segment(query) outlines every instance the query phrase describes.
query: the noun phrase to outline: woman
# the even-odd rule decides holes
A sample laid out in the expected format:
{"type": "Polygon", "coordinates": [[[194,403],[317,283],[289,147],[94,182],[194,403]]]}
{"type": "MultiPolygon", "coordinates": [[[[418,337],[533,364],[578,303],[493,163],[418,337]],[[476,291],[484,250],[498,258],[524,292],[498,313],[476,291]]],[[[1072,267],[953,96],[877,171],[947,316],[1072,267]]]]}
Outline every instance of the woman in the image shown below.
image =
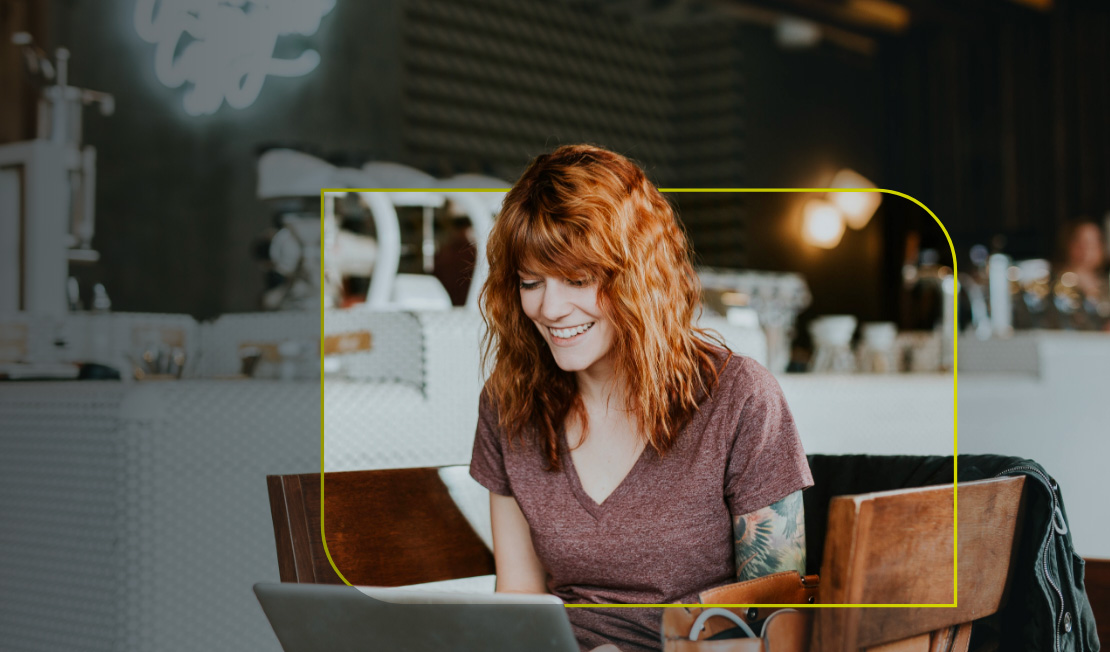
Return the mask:
{"type": "MultiPolygon", "coordinates": [[[[781,570],[806,570],[801,490],[813,483],[794,424],[778,385],[766,369],[711,342],[706,333],[692,326],[700,291],[683,234],[671,208],[638,167],[621,156],[594,146],[566,146],[535,159],[508,194],[488,243],[490,273],[482,292],[483,314],[488,326],[485,356],[492,369],[481,399],[470,474],[490,491],[498,592],[553,593],[569,604],[639,604],[692,603],[704,589],[781,570]]],[[[602,607],[567,610],[582,650],[613,643],[625,652],[659,649],[660,609],[602,607]]]]}
{"type": "Polygon", "coordinates": [[[1058,254],[1059,262],[1054,286],[1055,304],[1062,328],[1088,330],[1110,330],[1110,288],[1108,284],[1105,267],[1106,259],[1102,231],[1098,224],[1086,217],[1065,224],[1059,235],[1058,254]]]}

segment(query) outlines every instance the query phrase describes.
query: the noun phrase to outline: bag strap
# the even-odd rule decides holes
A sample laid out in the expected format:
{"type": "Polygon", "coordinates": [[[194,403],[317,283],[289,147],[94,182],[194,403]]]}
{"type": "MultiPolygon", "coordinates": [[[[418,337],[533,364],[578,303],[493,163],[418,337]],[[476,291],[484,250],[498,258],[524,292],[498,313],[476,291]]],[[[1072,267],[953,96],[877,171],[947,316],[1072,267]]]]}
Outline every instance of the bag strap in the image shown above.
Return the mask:
{"type": "Polygon", "coordinates": [[[715,607],[704,610],[696,619],[691,627],[689,638],[692,641],[697,641],[699,636],[704,628],[706,622],[709,618],[717,616],[726,618],[741,628],[749,638],[756,638],[755,634],[751,627],[738,616],[729,610],[722,608],[715,607]]]}
{"type": "Polygon", "coordinates": [[[796,609],[786,608],[775,612],[764,621],[762,633],[763,644],[765,652],[802,652],[809,648],[813,616],[813,612],[802,612],[796,609]]]}

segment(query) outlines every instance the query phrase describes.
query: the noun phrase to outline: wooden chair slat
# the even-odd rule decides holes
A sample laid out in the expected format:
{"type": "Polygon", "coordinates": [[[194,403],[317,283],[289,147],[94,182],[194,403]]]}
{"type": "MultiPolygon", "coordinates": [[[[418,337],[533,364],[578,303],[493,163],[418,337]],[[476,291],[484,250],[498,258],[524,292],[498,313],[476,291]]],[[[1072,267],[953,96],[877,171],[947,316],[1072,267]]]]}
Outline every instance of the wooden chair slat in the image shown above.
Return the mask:
{"type": "MultiPolygon", "coordinates": [[[[355,585],[396,586],[489,574],[494,573],[493,556],[463,517],[434,468],[419,468],[325,473],[325,523],[328,551],[345,578],[355,585]]],[[[320,478],[318,474],[267,476],[281,580],[291,582],[342,583],[328,561],[321,536],[319,502],[320,478]]]]}
{"type": "MultiPolygon", "coordinates": [[[[823,563],[820,602],[828,604],[952,604],[954,597],[952,586],[953,552],[953,488],[944,485],[834,498],[830,506],[830,518],[823,563]]],[[[824,652],[857,650],[882,645],[968,622],[997,612],[1003,603],[1015,552],[1014,539],[1020,525],[1024,478],[1014,476],[959,484],[959,592],[955,608],[844,608],[819,610],[813,649],[824,652]]]]}

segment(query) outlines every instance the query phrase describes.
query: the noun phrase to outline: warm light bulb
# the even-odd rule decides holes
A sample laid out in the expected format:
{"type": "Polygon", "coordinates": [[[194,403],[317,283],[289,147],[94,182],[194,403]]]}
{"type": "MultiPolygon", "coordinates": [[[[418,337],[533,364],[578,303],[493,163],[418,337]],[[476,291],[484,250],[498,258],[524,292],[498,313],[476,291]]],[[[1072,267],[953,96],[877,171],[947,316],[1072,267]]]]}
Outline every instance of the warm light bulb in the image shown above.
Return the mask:
{"type": "Polygon", "coordinates": [[[829,249],[834,248],[840,241],[846,228],[839,210],[828,202],[814,198],[807,201],[803,209],[803,235],[806,242],[814,246],[829,249]]]}
{"type": "MultiPolygon", "coordinates": [[[[828,192],[828,200],[841,211],[848,226],[857,230],[865,227],[881,203],[881,193],[876,191],[868,192],[828,192]]],[[[830,188],[876,188],[870,180],[849,169],[843,169],[834,176],[830,188]]]]}

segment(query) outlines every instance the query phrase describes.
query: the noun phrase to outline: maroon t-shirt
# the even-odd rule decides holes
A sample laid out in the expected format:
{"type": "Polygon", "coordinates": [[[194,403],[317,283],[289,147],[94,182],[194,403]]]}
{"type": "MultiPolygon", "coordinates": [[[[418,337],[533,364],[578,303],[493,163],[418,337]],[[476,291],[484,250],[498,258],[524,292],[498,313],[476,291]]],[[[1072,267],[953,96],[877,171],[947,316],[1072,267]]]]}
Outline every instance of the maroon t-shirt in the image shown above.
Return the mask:
{"type": "MultiPolygon", "coordinates": [[[[584,492],[564,438],[560,443],[562,471],[549,472],[538,446],[518,439],[510,447],[489,400],[483,391],[470,471],[472,476],[493,493],[514,496],[529,525],[535,550],[548,575],[547,590],[569,604],[656,604],[697,602],[697,593],[735,580],[732,516],[754,512],[812,484],[812,477],[791,415],[775,377],[754,360],[720,350],[717,355],[721,381],[676,440],[674,447],[661,459],[648,446],[624,479],[599,506],[584,492]]],[[[576,636],[583,651],[605,643],[614,643],[624,652],[660,649],[661,608],[605,608],[567,609],[576,636]]]]}

